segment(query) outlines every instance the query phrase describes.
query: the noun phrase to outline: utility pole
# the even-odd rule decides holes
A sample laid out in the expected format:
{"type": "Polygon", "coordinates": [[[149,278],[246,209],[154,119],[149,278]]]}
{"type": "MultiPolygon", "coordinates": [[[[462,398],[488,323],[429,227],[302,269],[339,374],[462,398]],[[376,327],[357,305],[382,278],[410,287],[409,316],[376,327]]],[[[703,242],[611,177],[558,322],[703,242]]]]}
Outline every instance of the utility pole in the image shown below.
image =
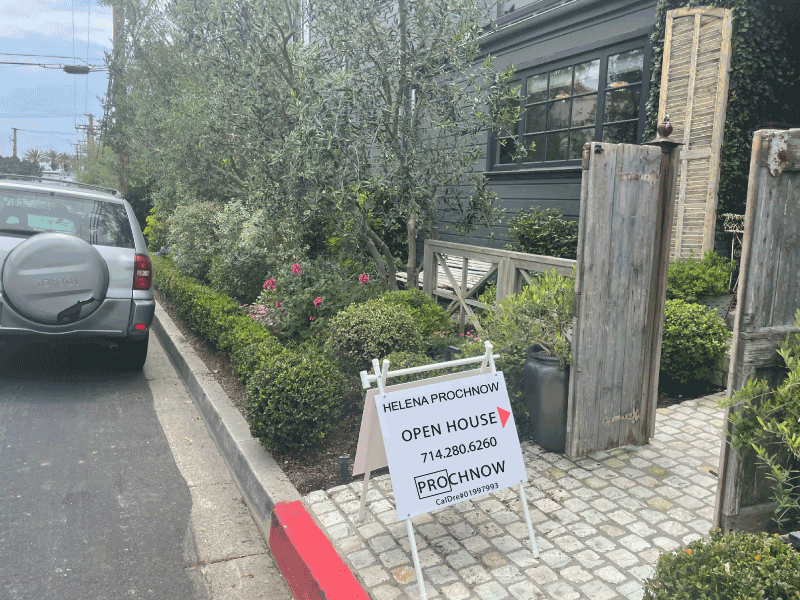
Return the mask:
{"type": "Polygon", "coordinates": [[[93,114],[88,114],[88,125],[75,125],[76,130],[81,131],[85,131],[87,139],[87,146],[89,147],[93,146],[94,142],[94,133],[93,118],[93,114]]]}
{"type": "Polygon", "coordinates": [[[18,128],[16,128],[12,127],[13,133],[13,151],[12,156],[17,159],[17,132],[18,128]]]}

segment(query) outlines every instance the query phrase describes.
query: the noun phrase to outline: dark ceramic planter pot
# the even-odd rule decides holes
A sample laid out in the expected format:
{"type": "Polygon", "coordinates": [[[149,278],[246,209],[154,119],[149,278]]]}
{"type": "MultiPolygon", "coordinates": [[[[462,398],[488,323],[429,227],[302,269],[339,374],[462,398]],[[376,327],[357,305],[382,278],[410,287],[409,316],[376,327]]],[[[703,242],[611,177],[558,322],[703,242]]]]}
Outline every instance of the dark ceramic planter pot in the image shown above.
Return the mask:
{"type": "Polygon", "coordinates": [[[528,347],[526,360],[523,367],[524,396],[530,415],[535,440],[538,445],[551,452],[564,453],[566,445],[567,405],[568,399],[569,365],[564,370],[560,367],[558,358],[541,354],[539,345],[528,347]]]}

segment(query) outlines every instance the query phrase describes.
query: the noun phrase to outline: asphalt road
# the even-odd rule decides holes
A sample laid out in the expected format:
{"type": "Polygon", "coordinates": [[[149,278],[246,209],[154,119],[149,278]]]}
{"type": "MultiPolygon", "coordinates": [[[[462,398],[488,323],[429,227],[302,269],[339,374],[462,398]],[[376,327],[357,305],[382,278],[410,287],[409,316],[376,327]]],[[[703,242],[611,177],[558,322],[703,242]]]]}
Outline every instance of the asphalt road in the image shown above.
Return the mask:
{"type": "Polygon", "coordinates": [[[96,600],[134,598],[171,599],[290,598],[255,525],[198,414],[154,336],[144,373],[116,373],[107,349],[91,345],[56,347],[42,345],[0,348],[0,600],[96,600]]]}

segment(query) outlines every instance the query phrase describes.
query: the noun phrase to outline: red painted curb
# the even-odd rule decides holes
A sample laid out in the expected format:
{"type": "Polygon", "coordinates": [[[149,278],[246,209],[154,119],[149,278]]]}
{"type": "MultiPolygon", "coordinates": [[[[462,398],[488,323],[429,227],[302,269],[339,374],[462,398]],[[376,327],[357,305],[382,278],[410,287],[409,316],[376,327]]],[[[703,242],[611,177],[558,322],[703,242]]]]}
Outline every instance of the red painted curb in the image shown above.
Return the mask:
{"type": "Polygon", "coordinates": [[[275,560],[296,599],[331,600],[369,600],[369,596],[340,557],[329,540],[312,519],[300,501],[276,503],[272,515],[269,539],[269,546],[275,560]]]}

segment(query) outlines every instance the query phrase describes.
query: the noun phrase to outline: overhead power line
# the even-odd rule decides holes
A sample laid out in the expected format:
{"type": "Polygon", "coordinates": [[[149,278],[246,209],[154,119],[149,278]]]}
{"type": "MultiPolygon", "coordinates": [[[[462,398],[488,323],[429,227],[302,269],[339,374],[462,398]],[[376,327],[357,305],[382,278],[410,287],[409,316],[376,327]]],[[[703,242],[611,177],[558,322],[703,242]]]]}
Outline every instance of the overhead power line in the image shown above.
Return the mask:
{"type": "Polygon", "coordinates": [[[56,55],[44,55],[34,54],[14,53],[10,53],[0,52],[0,56],[19,56],[23,57],[46,58],[50,58],[69,59],[73,60],[77,59],[85,62],[92,61],[97,61],[102,62],[105,60],[102,58],[88,58],[84,59],[76,57],[56,55]]]}

